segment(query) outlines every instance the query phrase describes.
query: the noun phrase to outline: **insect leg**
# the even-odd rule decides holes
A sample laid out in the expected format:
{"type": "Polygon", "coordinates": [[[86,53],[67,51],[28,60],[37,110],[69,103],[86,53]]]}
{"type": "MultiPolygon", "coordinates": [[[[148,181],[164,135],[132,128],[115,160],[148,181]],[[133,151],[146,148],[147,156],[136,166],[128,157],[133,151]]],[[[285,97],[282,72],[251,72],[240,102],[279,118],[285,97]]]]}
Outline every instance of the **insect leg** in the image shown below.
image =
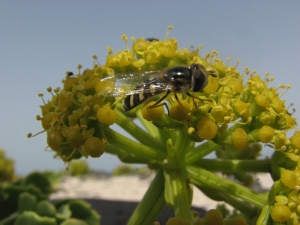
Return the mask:
{"type": "Polygon", "coordinates": [[[161,102],[169,95],[171,91],[169,90],[168,90],[165,95],[161,98],[154,104],[149,107],[155,106],[161,102]]]}
{"type": "MultiPolygon", "coordinates": [[[[185,110],[178,97],[174,91],[174,95],[176,100],[181,107],[182,109],[185,113],[189,119],[196,131],[197,131],[197,128],[192,119],[189,115],[185,110]]],[[[190,94],[189,96],[191,96],[190,94]]]]}
{"type": "Polygon", "coordinates": [[[211,102],[211,100],[207,99],[202,99],[198,97],[197,97],[192,94],[188,92],[186,92],[187,95],[192,98],[194,105],[197,106],[195,100],[196,99],[198,99],[200,101],[207,101],[211,102]]]}
{"type": "Polygon", "coordinates": [[[161,103],[170,93],[172,91],[168,90],[164,96],[160,98],[157,102],[150,106],[148,107],[150,108],[154,108],[162,106],[165,106],[168,112],[168,116],[169,114],[169,110],[168,105],[164,102],[165,103],[161,103]]]}

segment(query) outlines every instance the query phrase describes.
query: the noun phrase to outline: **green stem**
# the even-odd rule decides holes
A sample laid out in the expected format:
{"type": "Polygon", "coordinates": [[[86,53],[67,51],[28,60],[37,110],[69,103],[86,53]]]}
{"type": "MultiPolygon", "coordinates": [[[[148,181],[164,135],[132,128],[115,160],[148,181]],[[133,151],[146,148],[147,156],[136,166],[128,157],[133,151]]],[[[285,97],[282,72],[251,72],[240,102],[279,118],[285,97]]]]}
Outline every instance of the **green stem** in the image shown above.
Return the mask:
{"type": "Polygon", "coordinates": [[[198,166],[210,171],[215,172],[264,172],[268,172],[267,173],[271,171],[271,164],[270,166],[271,161],[269,159],[263,160],[233,160],[213,159],[201,159],[192,165],[198,166]]]}
{"type": "Polygon", "coordinates": [[[211,141],[208,141],[204,143],[193,149],[193,151],[190,151],[186,154],[184,159],[185,165],[190,165],[197,161],[201,159],[205,156],[209,154],[218,148],[219,145],[218,145],[211,141]]]}
{"type": "Polygon", "coordinates": [[[105,148],[105,152],[108,153],[116,155],[121,161],[125,163],[138,164],[145,164],[150,163],[146,160],[142,160],[139,158],[135,157],[135,155],[131,154],[126,151],[120,149],[120,147],[112,145],[109,143],[108,143],[105,148]]]}
{"type": "Polygon", "coordinates": [[[173,139],[171,138],[167,140],[168,163],[168,165],[173,169],[181,168],[183,165],[184,161],[182,160],[187,152],[191,149],[193,149],[194,143],[190,139],[186,138],[186,137],[183,132],[178,132],[180,131],[176,132],[177,136],[173,139]],[[174,144],[173,146],[173,142],[175,142],[174,144]]]}
{"type": "MultiPolygon", "coordinates": [[[[110,145],[111,145],[118,148],[123,151],[127,151],[129,154],[133,154],[137,159],[148,162],[149,163],[152,161],[162,161],[167,158],[167,156],[166,152],[160,151],[158,151],[154,148],[149,147],[145,145],[134,141],[108,128],[106,130],[105,128],[105,133],[110,145]]],[[[121,151],[120,154],[122,153],[121,151]]]]}
{"type": "Polygon", "coordinates": [[[190,209],[191,205],[192,193],[192,189],[188,190],[188,185],[186,173],[185,169],[176,169],[178,170],[174,170],[166,171],[165,177],[166,176],[168,176],[168,180],[171,182],[165,184],[166,186],[165,191],[168,191],[167,196],[173,198],[169,202],[173,203],[174,211],[176,217],[179,217],[185,220],[188,224],[192,224],[193,222],[193,218],[190,209]]]}
{"type": "Polygon", "coordinates": [[[138,111],[137,111],[136,115],[139,120],[145,128],[150,136],[152,136],[156,141],[159,136],[158,130],[157,127],[156,127],[151,123],[153,122],[150,122],[143,118],[141,110],[140,110],[138,111]]]}
{"type": "Polygon", "coordinates": [[[157,173],[154,179],[148,189],[143,198],[131,216],[131,217],[128,222],[127,225],[134,225],[139,224],[148,225],[152,225],[162,210],[165,206],[164,193],[164,183],[165,183],[164,179],[163,170],[160,169],[157,173]]]}
{"type": "Polygon", "coordinates": [[[193,142],[189,139],[186,137],[185,132],[181,131],[180,131],[175,141],[174,148],[176,152],[181,159],[183,158],[190,149],[190,146],[194,146],[194,142],[193,142]]]}
{"type": "MultiPolygon", "coordinates": [[[[136,139],[140,142],[150,147],[157,148],[162,148],[163,144],[160,142],[158,138],[155,138],[155,135],[150,133],[145,132],[145,131],[138,126],[131,120],[121,111],[117,109],[114,110],[117,112],[117,124],[136,139]]],[[[154,130],[155,127],[152,124],[154,130]]]]}
{"type": "Polygon", "coordinates": [[[269,205],[265,205],[262,210],[256,222],[256,225],[265,225],[269,224],[270,216],[271,207],[269,205]]]}
{"type": "Polygon", "coordinates": [[[233,196],[226,192],[221,192],[217,190],[213,189],[209,187],[204,186],[200,186],[196,185],[196,187],[200,189],[206,196],[213,200],[218,201],[223,201],[230,205],[244,214],[250,218],[253,218],[257,213],[257,209],[251,205],[244,201],[242,201],[234,196],[233,196]]]}
{"type": "Polygon", "coordinates": [[[195,184],[200,186],[204,186],[217,190],[221,192],[226,192],[231,195],[243,200],[261,209],[267,202],[267,196],[255,192],[245,187],[233,182],[221,177],[217,176],[217,175],[206,170],[205,169],[192,166],[188,166],[190,167],[187,167],[188,175],[191,179],[191,182],[195,184]]]}

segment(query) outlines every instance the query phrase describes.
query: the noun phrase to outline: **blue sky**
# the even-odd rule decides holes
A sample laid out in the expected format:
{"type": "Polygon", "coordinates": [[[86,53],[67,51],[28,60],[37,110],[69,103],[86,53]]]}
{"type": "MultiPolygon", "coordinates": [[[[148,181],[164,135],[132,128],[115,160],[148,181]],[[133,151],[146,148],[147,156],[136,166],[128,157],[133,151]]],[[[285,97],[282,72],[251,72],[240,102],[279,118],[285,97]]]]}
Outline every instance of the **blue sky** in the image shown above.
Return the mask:
{"type": "MultiPolygon", "coordinates": [[[[293,87],[283,98],[289,103],[294,102],[296,109],[300,107],[299,95],[300,71],[300,1],[255,1],[160,1],[156,0],[148,1],[80,1],[76,0],[68,1],[8,1],[0,1],[0,79],[0,147],[6,150],[7,156],[15,159],[17,173],[23,175],[33,170],[62,169],[66,167],[59,159],[53,159],[53,152],[45,152],[46,138],[44,134],[31,139],[26,138],[28,132],[36,133],[42,129],[40,123],[35,120],[36,115],[40,113],[41,100],[36,94],[43,92],[46,99],[50,98],[45,89],[50,86],[54,88],[60,86],[66,71],[76,71],[77,65],[81,64],[84,68],[91,68],[93,64],[92,55],[97,54],[100,61],[104,64],[107,52],[106,47],[111,46],[114,51],[125,49],[125,45],[120,36],[125,32],[128,36],[164,38],[168,25],[175,26],[168,36],[177,38],[180,48],[203,45],[203,53],[216,49],[220,53],[219,57],[225,60],[228,56],[232,56],[232,65],[238,59],[242,61],[238,68],[243,71],[246,66],[262,75],[268,71],[276,78],[271,86],[277,86],[281,83],[290,83],[293,87]]],[[[106,154],[98,159],[89,159],[89,163],[93,169],[99,169],[109,171],[119,164],[118,158],[106,154]]],[[[299,119],[299,111],[293,115],[299,119]]]]}

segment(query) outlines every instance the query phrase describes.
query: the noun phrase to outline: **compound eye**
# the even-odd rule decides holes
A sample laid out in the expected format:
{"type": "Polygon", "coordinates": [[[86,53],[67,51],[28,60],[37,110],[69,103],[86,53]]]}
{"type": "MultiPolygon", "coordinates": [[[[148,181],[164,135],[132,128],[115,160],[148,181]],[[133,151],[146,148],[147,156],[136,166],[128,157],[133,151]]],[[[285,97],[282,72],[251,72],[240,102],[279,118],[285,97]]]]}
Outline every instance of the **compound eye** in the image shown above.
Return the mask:
{"type": "Polygon", "coordinates": [[[208,73],[205,68],[201,65],[197,64],[192,64],[191,67],[192,73],[191,90],[195,92],[199,92],[203,90],[204,88],[208,83],[208,73]]]}

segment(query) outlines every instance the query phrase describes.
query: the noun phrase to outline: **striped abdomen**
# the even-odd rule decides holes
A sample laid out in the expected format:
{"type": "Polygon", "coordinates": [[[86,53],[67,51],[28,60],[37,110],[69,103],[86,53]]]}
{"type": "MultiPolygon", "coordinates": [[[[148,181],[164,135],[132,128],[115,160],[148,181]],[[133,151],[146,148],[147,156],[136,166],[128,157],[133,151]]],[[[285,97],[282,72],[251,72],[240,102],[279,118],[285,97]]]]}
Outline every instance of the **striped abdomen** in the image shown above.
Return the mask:
{"type": "Polygon", "coordinates": [[[158,77],[157,77],[150,79],[146,80],[140,85],[136,87],[135,87],[133,91],[137,93],[130,95],[129,95],[125,98],[124,102],[123,107],[125,111],[128,111],[134,108],[149,98],[166,91],[166,89],[167,83],[162,83],[158,77]]]}

